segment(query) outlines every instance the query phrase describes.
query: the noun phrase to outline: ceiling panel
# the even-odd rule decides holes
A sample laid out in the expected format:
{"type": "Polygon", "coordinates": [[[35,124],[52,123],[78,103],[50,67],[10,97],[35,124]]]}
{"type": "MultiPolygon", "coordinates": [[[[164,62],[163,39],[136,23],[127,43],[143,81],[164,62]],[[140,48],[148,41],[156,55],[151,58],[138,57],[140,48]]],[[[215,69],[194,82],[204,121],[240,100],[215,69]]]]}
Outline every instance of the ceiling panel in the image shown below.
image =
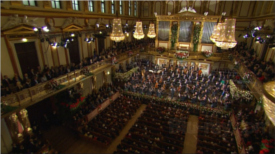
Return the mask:
{"type": "Polygon", "coordinates": [[[251,3],[250,1],[243,1],[241,5],[241,9],[239,15],[241,17],[247,17],[249,12],[249,8],[251,3]]]}
{"type": "Polygon", "coordinates": [[[210,1],[209,6],[208,14],[211,15],[215,15],[216,5],[216,1],[210,1]]]}

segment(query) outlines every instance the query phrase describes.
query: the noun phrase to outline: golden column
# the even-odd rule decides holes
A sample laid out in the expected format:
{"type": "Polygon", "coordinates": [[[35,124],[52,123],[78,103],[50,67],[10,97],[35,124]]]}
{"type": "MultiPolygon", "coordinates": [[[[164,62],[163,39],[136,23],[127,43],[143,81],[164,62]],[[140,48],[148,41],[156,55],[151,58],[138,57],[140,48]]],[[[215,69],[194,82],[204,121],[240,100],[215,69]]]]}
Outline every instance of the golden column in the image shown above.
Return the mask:
{"type": "Polygon", "coordinates": [[[179,22],[176,24],[178,24],[177,37],[176,39],[178,40],[176,40],[177,44],[175,44],[175,49],[177,50],[177,48],[176,47],[179,46],[179,39],[180,25],[180,21],[176,21],[179,22]]]}
{"type": "Polygon", "coordinates": [[[173,21],[170,21],[170,24],[169,28],[170,26],[169,33],[169,37],[168,48],[170,51],[171,47],[171,43],[172,31],[171,30],[173,21]]]}
{"type": "Polygon", "coordinates": [[[196,24],[196,21],[191,22],[194,23],[192,25],[191,36],[190,47],[189,51],[191,51],[192,53],[193,49],[193,40],[194,28],[196,24]]]}
{"type": "Polygon", "coordinates": [[[199,51],[197,52],[201,52],[201,41],[203,33],[204,21],[202,21],[200,25],[201,27],[199,39],[198,48],[197,50],[199,51]]]}
{"type": "Polygon", "coordinates": [[[158,41],[158,34],[159,22],[157,17],[156,21],[156,25],[155,28],[156,26],[156,31],[155,44],[155,48],[157,48],[159,46],[158,41]]]}

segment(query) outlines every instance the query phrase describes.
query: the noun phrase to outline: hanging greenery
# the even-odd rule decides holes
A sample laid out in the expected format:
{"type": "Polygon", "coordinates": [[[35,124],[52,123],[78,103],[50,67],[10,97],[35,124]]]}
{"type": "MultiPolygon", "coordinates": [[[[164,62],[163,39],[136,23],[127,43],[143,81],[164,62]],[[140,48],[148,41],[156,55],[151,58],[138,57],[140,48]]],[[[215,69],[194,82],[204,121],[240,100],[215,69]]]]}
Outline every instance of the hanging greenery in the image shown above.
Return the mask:
{"type": "Polygon", "coordinates": [[[174,49],[176,41],[178,28],[178,24],[173,24],[173,26],[171,28],[172,35],[171,38],[171,49],[174,49]]]}
{"type": "Polygon", "coordinates": [[[201,28],[201,25],[200,24],[196,24],[194,28],[193,41],[193,50],[195,53],[198,49],[199,40],[201,28]]]}

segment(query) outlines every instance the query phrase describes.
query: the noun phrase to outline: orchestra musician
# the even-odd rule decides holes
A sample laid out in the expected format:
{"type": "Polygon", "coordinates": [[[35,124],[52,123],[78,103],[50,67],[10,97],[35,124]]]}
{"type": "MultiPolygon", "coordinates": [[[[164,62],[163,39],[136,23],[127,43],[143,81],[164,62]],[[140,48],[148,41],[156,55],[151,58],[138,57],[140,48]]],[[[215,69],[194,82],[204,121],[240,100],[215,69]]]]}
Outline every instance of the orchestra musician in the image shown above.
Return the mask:
{"type": "Polygon", "coordinates": [[[201,76],[202,72],[201,67],[198,72],[198,75],[201,76]]]}
{"type": "Polygon", "coordinates": [[[161,85],[163,81],[163,77],[161,75],[159,82],[161,85]]]}
{"type": "Polygon", "coordinates": [[[161,90],[159,88],[157,91],[157,97],[161,98],[161,90]]]}
{"type": "Polygon", "coordinates": [[[156,81],[155,85],[155,89],[158,89],[158,81],[156,81]]]}
{"type": "Polygon", "coordinates": [[[172,84],[170,89],[171,93],[171,101],[173,99],[175,91],[175,89],[173,85],[172,84]]]}

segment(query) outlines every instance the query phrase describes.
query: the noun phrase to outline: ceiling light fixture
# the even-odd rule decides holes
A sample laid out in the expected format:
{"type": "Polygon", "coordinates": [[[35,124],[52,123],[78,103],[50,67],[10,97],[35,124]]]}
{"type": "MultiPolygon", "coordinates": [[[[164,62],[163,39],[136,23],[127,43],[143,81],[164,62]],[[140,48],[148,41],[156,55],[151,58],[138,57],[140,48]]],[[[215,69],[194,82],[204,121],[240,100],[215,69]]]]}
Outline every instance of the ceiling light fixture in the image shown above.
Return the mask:
{"type": "Polygon", "coordinates": [[[155,28],[154,24],[152,22],[149,27],[149,30],[147,36],[150,38],[155,38],[156,37],[155,28]]]}
{"type": "Polygon", "coordinates": [[[135,36],[133,37],[139,40],[144,38],[144,35],[142,26],[142,22],[141,21],[137,21],[136,24],[136,29],[133,36],[135,36]]]}
{"type": "Polygon", "coordinates": [[[125,35],[123,33],[121,24],[121,20],[120,18],[116,18],[114,19],[113,19],[112,34],[111,32],[110,38],[112,41],[119,42],[125,39],[125,35]]]}

